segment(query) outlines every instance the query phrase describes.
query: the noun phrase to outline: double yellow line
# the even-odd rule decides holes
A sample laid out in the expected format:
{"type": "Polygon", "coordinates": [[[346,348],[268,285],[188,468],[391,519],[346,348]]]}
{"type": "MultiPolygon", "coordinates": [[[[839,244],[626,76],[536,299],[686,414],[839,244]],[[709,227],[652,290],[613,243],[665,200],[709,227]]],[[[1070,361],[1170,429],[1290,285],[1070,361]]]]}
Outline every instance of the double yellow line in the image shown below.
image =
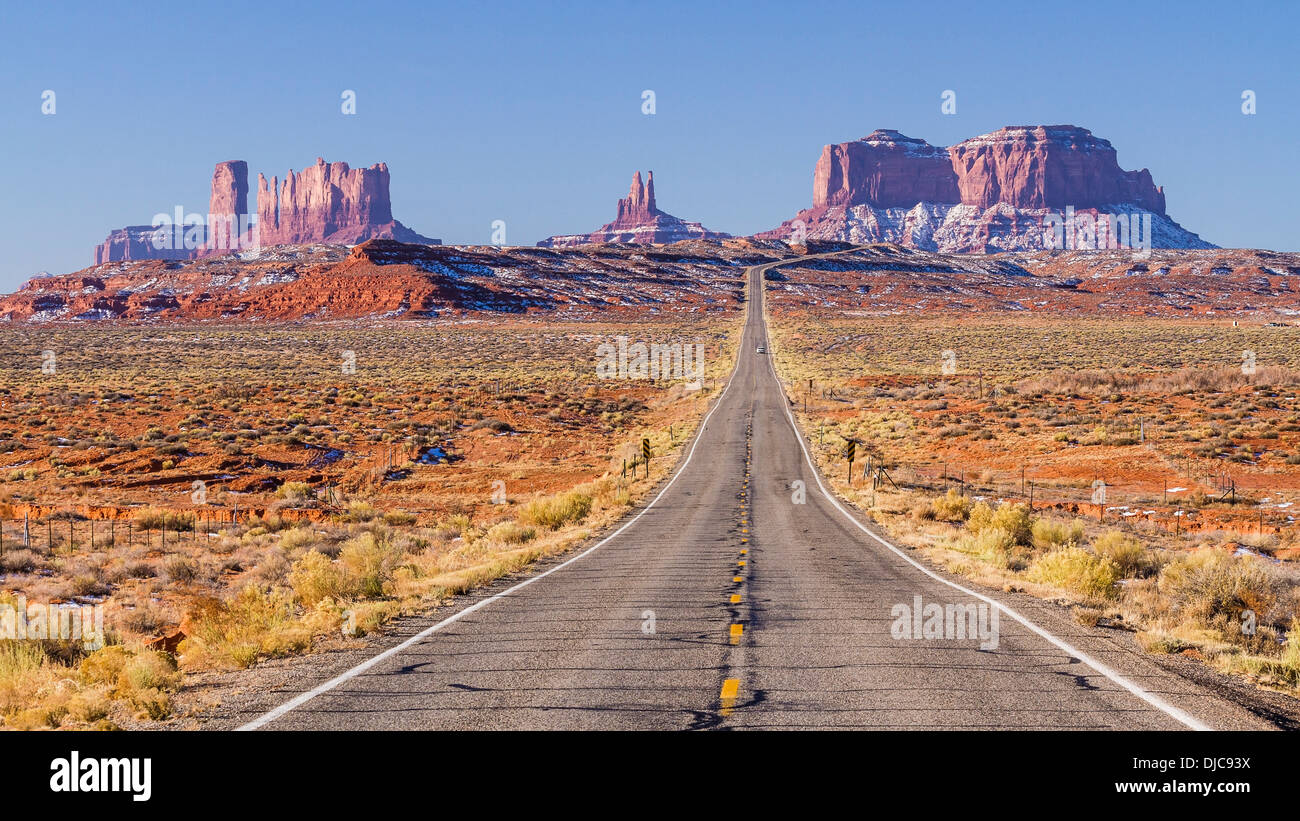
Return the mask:
{"type": "MultiPolygon", "coordinates": [[[[748,494],[751,475],[752,445],[752,422],[747,427],[746,436],[745,471],[742,486],[740,507],[741,545],[749,543],[750,526],[748,508],[748,494]]],[[[730,714],[738,699],[740,682],[738,678],[728,678],[723,681],[720,696],[721,714],[724,718],[730,714]]],[[[748,548],[741,548],[737,564],[737,574],[732,577],[733,584],[741,584],[745,580],[740,574],[747,565],[748,548]]],[[[742,623],[737,622],[730,625],[729,632],[729,641],[731,645],[738,645],[743,636],[744,628],[742,623]]],[[[742,600],[742,596],[739,592],[730,594],[729,599],[730,604],[739,604],[742,600]]]]}

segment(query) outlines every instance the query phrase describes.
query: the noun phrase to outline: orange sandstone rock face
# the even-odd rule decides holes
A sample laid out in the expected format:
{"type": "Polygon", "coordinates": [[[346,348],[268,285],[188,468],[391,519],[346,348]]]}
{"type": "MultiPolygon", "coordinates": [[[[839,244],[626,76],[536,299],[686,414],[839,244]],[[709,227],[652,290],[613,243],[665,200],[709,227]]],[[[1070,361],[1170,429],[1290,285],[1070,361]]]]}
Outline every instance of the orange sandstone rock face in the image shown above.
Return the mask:
{"type": "Polygon", "coordinates": [[[213,172],[208,210],[206,230],[199,227],[197,241],[189,242],[194,230],[184,229],[169,248],[156,247],[153,226],[131,226],[113,231],[94,252],[94,264],[146,260],[186,260],[275,245],[326,243],[351,245],[378,238],[433,245],[441,241],[420,235],[393,218],[389,191],[390,175],[387,165],[381,162],[364,169],[352,169],[344,162],[327,163],[319,157],[315,165],[297,173],[290,170],[282,183],[276,176],[269,182],[259,173],[256,229],[250,231],[247,162],[237,160],[218,163],[213,172]]]}
{"type": "Polygon", "coordinates": [[[210,224],[206,243],[198,252],[197,256],[204,256],[216,253],[222,253],[238,247],[241,235],[246,229],[248,213],[248,171],[246,161],[239,160],[218,163],[213,172],[209,209],[210,224]]]}
{"type": "Polygon", "coordinates": [[[1083,128],[1064,126],[1012,126],[944,148],[889,130],[879,130],[857,141],[825,146],[814,171],[813,205],[775,229],[755,235],[759,238],[810,239],[861,243],[891,242],[927,250],[959,253],[1041,249],[1048,246],[1043,222],[1077,212],[1095,219],[1102,215],[1140,215],[1144,241],[1157,248],[1214,248],[1166,216],[1164,190],[1155,185],[1148,170],[1127,171],[1120,168],[1114,146],[1083,128]]]}
{"type": "Polygon", "coordinates": [[[952,173],[952,166],[947,152],[922,140],[910,138],[892,130],[878,130],[858,141],[825,146],[815,169],[813,202],[814,208],[868,204],[884,207],[910,207],[920,202],[950,203],[960,201],[957,176],[952,173]]]}
{"type": "Polygon", "coordinates": [[[393,239],[405,242],[432,244],[439,242],[420,235],[393,219],[389,191],[390,174],[386,163],[378,163],[366,168],[351,169],[346,162],[327,163],[319,157],[315,165],[297,173],[290,170],[282,183],[276,176],[268,183],[264,175],[259,174],[258,199],[258,245],[265,246],[312,243],[353,244],[376,238],[393,239]]]}
{"type": "Polygon", "coordinates": [[[958,143],[947,150],[962,203],[985,209],[1001,202],[1022,209],[1104,208],[1125,203],[1162,216],[1166,211],[1163,189],[1155,186],[1148,170],[1124,171],[1118,165],[1116,151],[1108,141],[1094,136],[1088,129],[1066,126],[1012,126],[958,143]]]}
{"type": "Polygon", "coordinates": [[[648,172],[648,183],[643,187],[640,171],[636,171],[634,176],[628,197],[619,200],[616,220],[611,225],[621,227],[635,226],[653,219],[658,213],[655,203],[653,172],[648,172]]]}

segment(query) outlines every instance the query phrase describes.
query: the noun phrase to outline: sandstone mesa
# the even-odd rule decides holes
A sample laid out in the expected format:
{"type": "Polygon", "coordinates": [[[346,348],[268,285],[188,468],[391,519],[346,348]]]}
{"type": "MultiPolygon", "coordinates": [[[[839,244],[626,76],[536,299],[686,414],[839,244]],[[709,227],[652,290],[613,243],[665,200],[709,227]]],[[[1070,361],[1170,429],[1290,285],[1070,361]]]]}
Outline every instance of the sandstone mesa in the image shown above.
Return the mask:
{"type": "Polygon", "coordinates": [[[1044,248],[1044,219],[1070,209],[1081,214],[1150,214],[1152,248],[1215,248],[1166,216],[1164,189],[1155,185],[1148,170],[1124,171],[1110,142],[1074,125],[1010,126],[943,148],[889,129],[878,130],[859,140],[825,146],[814,170],[813,205],[775,229],[755,235],[760,238],[837,240],[857,243],[888,242],[921,249],[955,253],[981,253],[1044,248]]]}
{"type": "Polygon", "coordinates": [[[131,226],[110,232],[108,238],[94,250],[94,264],[135,260],[181,260],[224,254],[246,248],[279,245],[321,243],[353,245],[371,239],[393,239],[410,243],[437,244],[441,241],[422,236],[393,218],[389,191],[390,173],[385,162],[354,170],[345,162],[327,163],[319,157],[314,165],[296,173],[291,168],[282,183],[276,175],[268,182],[263,174],[258,175],[256,232],[249,233],[248,166],[243,160],[217,163],[212,177],[208,216],[211,224],[201,242],[186,248],[177,236],[171,247],[156,247],[154,226],[131,226]]]}

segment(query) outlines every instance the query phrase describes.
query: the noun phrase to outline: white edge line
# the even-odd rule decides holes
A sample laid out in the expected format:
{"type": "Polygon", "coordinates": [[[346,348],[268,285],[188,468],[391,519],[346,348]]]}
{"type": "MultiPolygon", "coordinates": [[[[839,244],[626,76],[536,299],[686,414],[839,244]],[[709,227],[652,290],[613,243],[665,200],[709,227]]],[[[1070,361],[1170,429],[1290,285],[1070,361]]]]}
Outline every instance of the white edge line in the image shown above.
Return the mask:
{"type": "MultiPolygon", "coordinates": [[[[930,577],[961,592],[987,603],[1068,654],[1142,700],[1193,730],[1208,731],[1213,729],[1180,708],[1149,692],[1040,627],[1003,603],[974,591],[941,576],[918,562],[897,547],[870,530],[840,504],[838,500],[824,485],[795,422],[774,364],[774,358],[768,361],[780,391],[784,411],[817,484],[826,499],[847,519],[864,533],[930,577]]],[[[760,281],[763,302],[764,322],[766,328],[765,285],[760,281]]]]}
{"type": "MultiPolygon", "coordinates": [[[[467,607],[350,669],[237,728],[236,732],[256,730],[366,671],[370,668],[434,634],[446,626],[580,560],[614,539],[634,524],[659,501],[685,471],[690,462],[712,416],[722,403],[739,369],[739,357],[743,355],[748,317],[748,313],[742,331],[736,359],[726,385],[702,421],[686,458],[677,468],[668,482],[651,501],[632,518],[611,534],[589,548],[558,565],[525,580],[501,592],[467,607]]],[[[748,271],[745,279],[748,287],[748,271]]]]}

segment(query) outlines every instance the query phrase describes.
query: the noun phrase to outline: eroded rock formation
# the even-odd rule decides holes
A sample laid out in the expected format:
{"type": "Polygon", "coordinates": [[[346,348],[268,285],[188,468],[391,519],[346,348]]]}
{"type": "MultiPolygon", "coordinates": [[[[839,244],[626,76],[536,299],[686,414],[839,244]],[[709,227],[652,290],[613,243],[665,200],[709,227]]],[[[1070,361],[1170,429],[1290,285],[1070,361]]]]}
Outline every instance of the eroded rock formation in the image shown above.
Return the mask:
{"type": "Polygon", "coordinates": [[[208,215],[193,215],[206,222],[202,230],[183,226],[170,243],[155,243],[155,226],[132,226],[112,231],[94,253],[95,264],[150,259],[175,260],[209,256],[270,245],[322,243],[355,245],[370,239],[394,239],[410,243],[437,244],[441,241],[420,235],[393,218],[389,190],[390,177],[387,165],[381,162],[364,169],[352,169],[344,162],[327,163],[319,157],[315,165],[295,174],[291,169],[281,184],[276,176],[269,182],[259,173],[256,230],[250,230],[247,162],[239,160],[218,163],[213,171],[208,215]]]}
{"type": "Polygon", "coordinates": [[[645,184],[638,170],[634,175],[628,197],[618,200],[617,215],[614,221],[589,234],[552,236],[538,243],[541,247],[566,247],[594,243],[620,242],[642,244],[662,244],[689,240],[730,238],[729,234],[710,231],[697,222],[688,222],[658,209],[656,205],[653,172],[649,172],[645,184]]]}
{"type": "Polygon", "coordinates": [[[983,252],[1045,248],[1044,222],[1074,214],[1094,221],[1114,215],[1139,216],[1144,226],[1149,222],[1151,247],[1206,248],[1214,247],[1177,224],[1165,214],[1165,195],[1146,169],[1126,171],[1119,166],[1114,146],[1081,127],[1065,126],[1012,126],[944,148],[889,130],[879,130],[857,141],[825,146],[814,171],[813,205],[777,228],[757,235],[762,238],[834,240],[856,242],[894,242],[912,247],[949,252],[983,252]]]}

